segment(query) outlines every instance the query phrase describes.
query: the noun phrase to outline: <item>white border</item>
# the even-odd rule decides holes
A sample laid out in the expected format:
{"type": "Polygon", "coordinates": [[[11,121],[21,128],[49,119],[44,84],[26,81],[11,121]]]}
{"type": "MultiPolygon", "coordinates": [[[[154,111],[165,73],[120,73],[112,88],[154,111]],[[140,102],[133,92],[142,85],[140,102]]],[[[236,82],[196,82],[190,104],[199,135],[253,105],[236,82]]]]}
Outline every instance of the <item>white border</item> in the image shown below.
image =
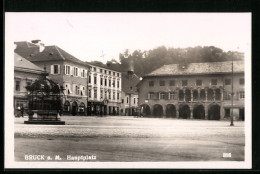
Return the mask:
{"type": "MultiPolygon", "coordinates": [[[[18,162],[14,161],[14,119],[13,106],[14,68],[14,55],[13,51],[14,45],[11,31],[9,27],[13,25],[8,24],[8,19],[6,16],[5,21],[5,108],[4,126],[5,134],[5,158],[5,168],[46,168],[59,169],[63,168],[65,169],[69,168],[84,169],[90,168],[103,169],[119,168],[132,169],[174,169],[248,169],[252,168],[252,141],[251,143],[252,135],[252,110],[251,95],[252,97],[251,84],[251,64],[252,66],[251,57],[251,40],[246,51],[245,56],[245,115],[245,161],[243,162],[218,161],[212,162],[18,162]]],[[[249,13],[251,18],[252,20],[252,15],[253,14],[249,13]]],[[[252,39],[251,32],[250,34],[252,39]]]]}

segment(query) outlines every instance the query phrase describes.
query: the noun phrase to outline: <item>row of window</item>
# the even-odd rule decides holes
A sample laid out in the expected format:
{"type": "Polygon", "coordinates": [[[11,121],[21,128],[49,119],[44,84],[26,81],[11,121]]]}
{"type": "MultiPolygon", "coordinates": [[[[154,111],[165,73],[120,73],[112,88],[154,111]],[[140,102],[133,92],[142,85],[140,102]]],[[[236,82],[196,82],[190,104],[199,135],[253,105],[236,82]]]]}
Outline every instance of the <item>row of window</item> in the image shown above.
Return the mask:
{"type": "MultiPolygon", "coordinates": [[[[116,100],[116,97],[118,101],[120,97],[120,93],[112,92],[112,93],[109,91],[100,90],[100,97],[101,101],[103,99],[116,100]]],[[[90,88],[88,91],[88,97],[91,98],[92,98],[92,91],[90,88]]],[[[93,98],[96,99],[97,99],[97,89],[94,89],[94,94],[93,98]]]]}
{"type": "MultiPolygon", "coordinates": [[[[126,104],[130,103],[129,102],[129,97],[126,97],[126,104]]],[[[136,104],[136,98],[133,98],[133,103],[136,104]]],[[[122,105],[124,103],[124,99],[122,99],[122,105]]]]}
{"type": "MultiPolygon", "coordinates": [[[[211,79],[211,85],[213,85],[213,86],[218,84],[218,80],[216,79],[211,79]]],[[[200,80],[196,80],[196,86],[202,86],[202,80],[198,79],[200,80]]],[[[164,86],[166,85],[166,81],[164,80],[160,80],[159,83],[160,86],[164,86]]],[[[188,86],[188,80],[182,80],[181,83],[182,81],[182,86],[188,86]]],[[[225,79],[225,85],[231,85],[231,79],[225,79]]],[[[175,80],[170,80],[169,82],[169,86],[175,86],[175,80]]],[[[242,85],[244,85],[244,78],[240,78],[239,80],[239,84],[242,85]]],[[[149,87],[153,87],[154,85],[154,81],[149,81],[149,87]]]]}
{"type": "MultiPolygon", "coordinates": [[[[82,68],[74,67],[76,66],[65,65],[64,68],[64,74],[67,75],[72,75],[76,77],[80,77],[85,78],[87,77],[87,70],[82,68]]],[[[54,67],[54,75],[55,74],[60,73],[57,71],[55,71],[56,68],[55,67],[59,67],[59,65],[53,65],[54,67]]]]}
{"type": "Polygon", "coordinates": [[[69,95],[71,94],[83,96],[86,96],[86,90],[85,86],[74,84],[72,86],[72,91],[71,88],[71,84],[65,84],[65,94],[69,95]]]}
{"type": "MultiPolygon", "coordinates": [[[[112,84],[113,87],[115,87],[117,83],[117,88],[121,87],[120,86],[120,82],[118,79],[116,84],[115,80],[109,80],[111,79],[107,80],[106,78],[102,78],[101,76],[100,81],[100,85],[103,86],[103,82],[104,82],[104,86],[109,86],[110,88],[112,84]]],[[[98,77],[94,76],[94,85],[98,84],[97,83],[97,78],[98,77]]],[[[92,79],[91,80],[91,76],[89,76],[89,83],[91,83],[92,79]]]]}
{"type": "MultiPolygon", "coordinates": [[[[21,91],[21,79],[15,79],[15,91],[21,91]]],[[[26,83],[27,87],[28,86],[32,84],[32,80],[28,80],[27,78],[26,83]]]]}
{"type": "MultiPolygon", "coordinates": [[[[109,75],[113,74],[113,76],[115,76],[119,77],[121,75],[119,73],[113,72],[112,72],[109,70],[101,69],[100,67],[99,71],[100,73],[109,74],[109,75]]],[[[90,67],[90,68],[93,72],[97,72],[98,69],[95,67],[90,67]]]]}

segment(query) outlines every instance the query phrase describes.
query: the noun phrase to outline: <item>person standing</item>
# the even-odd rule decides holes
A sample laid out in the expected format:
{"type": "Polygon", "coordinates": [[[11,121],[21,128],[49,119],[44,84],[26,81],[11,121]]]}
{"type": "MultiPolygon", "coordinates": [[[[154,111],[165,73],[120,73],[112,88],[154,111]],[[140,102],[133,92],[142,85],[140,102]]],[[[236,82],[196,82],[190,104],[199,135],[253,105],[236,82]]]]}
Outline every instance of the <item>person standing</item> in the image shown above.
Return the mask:
{"type": "Polygon", "coordinates": [[[23,115],[24,113],[24,109],[22,105],[21,110],[21,116],[24,117],[23,115]]]}

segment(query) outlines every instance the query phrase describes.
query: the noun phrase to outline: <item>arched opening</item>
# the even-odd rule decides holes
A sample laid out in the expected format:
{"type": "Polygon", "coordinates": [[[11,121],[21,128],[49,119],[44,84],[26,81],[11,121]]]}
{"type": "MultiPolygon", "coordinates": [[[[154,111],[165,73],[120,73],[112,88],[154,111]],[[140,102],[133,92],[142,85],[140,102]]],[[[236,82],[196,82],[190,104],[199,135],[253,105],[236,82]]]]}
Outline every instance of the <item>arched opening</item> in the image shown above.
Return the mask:
{"type": "Polygon", "coordinates": [[[153,111],[153,115],[156,117],[162,117],[163,115],[163,107],[161,105],[157,104],[155,105],[154,106],[153,111]]]}
{"type": "Polygon", "coordinates": [[[79,112],[82,116],[83,115],[85,114],[85,105],[82,101],[79,106],[79,112]]]}
{"type": "Polygon", "coordinates": [[[185,92],[185,101],[191,101],[191,91],[188,89],[186,89],[185,92]]]}
{"type": "Polygon", "coordinates": [[[179,90],[179,101],[184,101],[184,94],[183,90],[179,90]]]}
{"type": "Polygon", "coordinates": [[[179,111],[179,118],[181,118],[185,119],[190,118],[190,111],[191,113],[189,106],[187,105],[181,105],[179,111]]]}
{"type": "Polygon", "coordinates": [[[193,90],[193,101],[198,101],[198,90],[193,90]]]}
{"type": "Polygon", "coordinates": [[[176,117],[176,107],[172,104],[168,104],[166,107],[166,117],[172,117],[172,118],[176,117]]]}
{"type": "Polygon", "coordinates": [[[208,119],[211,120],[220,120],[220,106],[215,104],[216,105],[211,105],[213,106],[209,107],[208,114],[208,119]]]}
{"type": "Polygon", "coordinates": [[[73,116],[77,115],[78,111],[78,105],[76,101],[75,100],[72,104],[72,112],[71,112],[73,116]]]}
{"type": "Polygon", "coordinates": [[[205,119],[205,110],[203,105],[198,105],[194,107],[193,112],[193,118],[196,119],[205,119]]]}
{"type": "Polygon", "coordinates": [[[200,100],[204,101],[206,98],[205,90],[203,88],[200,92],[200,100]]]}
{"type": "Polygon", "coordinates": [[[69,101],[65,101],[63,109],[64,112],[69,112],[70,110],[70,102],[69,101]]]}
{"type": "Polygon", "coordinates": [[[144,105],[141,105],[141,112],[142,116],[146,117],[144,116],[150,116],[151,114],[150,106],[146,104],[142,104],[144,105]]]}
{"type": "Polygon", "coordinates": [[[213,100],[214,96],[214,94],[213,89],[208,89],[208,93],[207,98],[209,100],[213,100]]]}
{"type": "Polygon", "coordinates": [[[221,100],[221,93],[220,89],[216,89],[215,92],[215,100],[221,100]]]}

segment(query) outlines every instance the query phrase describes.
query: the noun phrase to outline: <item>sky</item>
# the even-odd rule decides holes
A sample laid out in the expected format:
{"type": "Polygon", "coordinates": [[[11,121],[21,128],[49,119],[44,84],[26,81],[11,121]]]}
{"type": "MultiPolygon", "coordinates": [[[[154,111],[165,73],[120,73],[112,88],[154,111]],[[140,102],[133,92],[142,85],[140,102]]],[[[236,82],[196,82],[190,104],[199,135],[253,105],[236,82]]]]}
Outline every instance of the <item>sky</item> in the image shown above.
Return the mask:
{"type": "Polygon", "coordinates": [[[132,52],[137,49],[144,50],[149,50],[163,45],[167,47],[182,48],[200,46],[213,46],[218,47],[226,51],[235,51],[246,52],[250,50],[251,46],[251,13],[26,13],[5,13],[5,38],[6,42],[24,41],[29,41],[39,39],[46,45],[56,45],[81,60],[86,61],[92,61],[96,60],[104,62],[113,58],[119,61],[119,53],[123,53],[127,48],[132,52]]]}

